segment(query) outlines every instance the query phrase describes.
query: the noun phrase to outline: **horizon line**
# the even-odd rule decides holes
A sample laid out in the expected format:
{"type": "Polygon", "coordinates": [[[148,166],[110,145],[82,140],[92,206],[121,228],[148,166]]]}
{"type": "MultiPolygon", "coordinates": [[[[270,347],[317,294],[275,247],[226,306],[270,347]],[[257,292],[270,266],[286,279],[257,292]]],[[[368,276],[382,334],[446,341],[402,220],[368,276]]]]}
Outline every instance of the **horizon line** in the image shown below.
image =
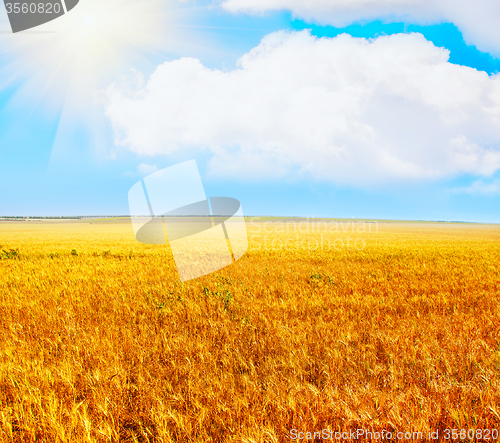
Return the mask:
{"type": "MultiPolygon", "coordinates": [[[[264,215],[246,215],[242,218],[263,218],[286,219],[298,219],[310,221],[319,220],[340,220],[344,221],[349,220],[355,221],[386,222],[398,222],[443,223],[483,224],[500,224],[500,222],[484,222],[478,221],[456,220],[419,219],[396,219],[392,218],[342,217],[326,217],[306,216],[264,215]]],[[[57,219],[70,220],[77,220],[103,218],[113,219],[116,218],[130,218],[133,216],[127,215],[102,215],[56,216],[12,216],[0,216],[0,221],[38,220],[53,220],[57,219]]],[[[154,218],[165,217],[226,217],[229,215],[218,215],[164,215],[155,215],[154,218]]],[[[137,215],[136,217],[151,217],[151,215],[137,215]]]]}

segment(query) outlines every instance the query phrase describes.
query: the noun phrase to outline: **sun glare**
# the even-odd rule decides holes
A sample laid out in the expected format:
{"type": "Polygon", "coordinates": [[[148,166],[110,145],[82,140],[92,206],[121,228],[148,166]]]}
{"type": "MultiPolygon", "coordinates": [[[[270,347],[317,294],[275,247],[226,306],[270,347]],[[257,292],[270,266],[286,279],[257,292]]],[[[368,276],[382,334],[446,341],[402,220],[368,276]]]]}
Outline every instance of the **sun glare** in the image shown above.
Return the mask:
{"type": "MultiPolygon", "coordinates": [[[[31,115],[37,109],[44,117],[57,118],[59,122],[57,134],[52,147],[50,166],[62,159],[73,158],[84,138],[88,141],[85,149],[91,149],[95,159],[109,156],[110,144],[107,126],[103,124],[103,114],[101,93],[110,84],[135,69],[143,71],[153,67],[150,63],[162,63],[166,56],[179,42],[179,35],[172,35],[172,29],[179,29],[171,25],[177,21],[177,13],[170,0],[80,0],[79,4],[63,16],[38,27],[14,34],[7,32],[0,32],[0,90],[15,90],[14,94],[8,105],[11,112],[24,108],[27,115],[31,115]]],[[[9,22],[2,22],[0,26],[5,30],[9,22]]]]}
{"type": "Polygon", "coordinates": [[[2,68],[3,74],[0,80],[0,87],[11,86],[7,83],[15,83],[21,90],[21,95],[42,98],[61,98],[62,93],[65,97],[65,101],[71,98],[78,100],[87,99],[129,69],[134,68],[142,54],[168,48],[173,11],[169,11],[169,2],[158,0],[81,0],[77,6],[62,17],[31,30],[11,35],[3,34],[0,38],[0,47],[7,62],[2,68]]]}

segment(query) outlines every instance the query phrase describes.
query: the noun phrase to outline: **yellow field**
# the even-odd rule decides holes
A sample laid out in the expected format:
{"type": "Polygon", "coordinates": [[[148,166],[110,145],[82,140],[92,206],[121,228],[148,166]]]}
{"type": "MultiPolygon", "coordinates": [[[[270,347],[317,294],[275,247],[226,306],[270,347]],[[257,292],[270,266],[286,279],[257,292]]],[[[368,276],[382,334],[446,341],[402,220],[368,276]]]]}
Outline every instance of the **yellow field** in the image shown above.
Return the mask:
{"type": "Polygon", "coordinates": [[[438,431],[442,441],[446,429],[500,429],[500,226],[408,223],[350,224],[325,233],[321,226],[249,223],[250,251],[232,266],[196,280],[180,283],[169,248],[163,245],[143,245],[135,241],[130,225],[123,221],[84,222],[0,222],[0,319],[0,442],[275,442],[306,441],[297,432],[356,430],[418,432],[438,431]]]}

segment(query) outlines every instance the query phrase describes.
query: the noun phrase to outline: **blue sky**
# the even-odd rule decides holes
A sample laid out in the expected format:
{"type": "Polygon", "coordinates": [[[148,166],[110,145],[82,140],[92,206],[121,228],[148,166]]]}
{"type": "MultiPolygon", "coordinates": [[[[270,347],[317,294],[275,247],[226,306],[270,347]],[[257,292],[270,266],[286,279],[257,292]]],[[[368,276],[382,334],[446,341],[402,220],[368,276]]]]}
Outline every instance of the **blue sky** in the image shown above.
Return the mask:
{"type": "Polygon", "coordinates": [[[205,2],[148,2],[149,11],[130,11],[105,17],[103,26],[74,25],[101,13],[94,0],[84,0],[67,16],[38,28],[45,33],[9,34],[5,11],[0,12],[0,215],[116,215],[128,213],[128,189],[147,173],[193,158],[198,162],[207,195],[237,197],[247,215],[271,215],[500,222],[500,123],[497,73],[500,69],[493,34],[475,32],[474,24],[457,15],[456,21],[435,19],[422,5],[423,19],[398,10],[351,17],[346,11],[345,26],[338,28],[336,21],[302,14],[297,0],[289,10],[259,10],[261,2],[234,0],[225,4],[205,2]],[[129,19],[131,24],[127,32],[120,30],[129,19]],[[268,112],[273,121],[259,117],[268,112]],[[342,38],[343,33],[358,39],[342,38]]]}

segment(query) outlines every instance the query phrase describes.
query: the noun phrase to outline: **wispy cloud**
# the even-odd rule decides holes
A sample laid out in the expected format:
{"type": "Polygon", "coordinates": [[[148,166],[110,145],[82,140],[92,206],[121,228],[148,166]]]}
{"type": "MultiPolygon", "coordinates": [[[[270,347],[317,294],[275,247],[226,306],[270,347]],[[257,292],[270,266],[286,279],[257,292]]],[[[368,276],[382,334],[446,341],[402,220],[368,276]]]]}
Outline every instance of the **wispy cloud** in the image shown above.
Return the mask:
{"type": "Polygon", "coordinates": [[[471,186],[457,189],[457,192],[469,194],[474,194],[491,195],[500,194],[500,179],[498,179],[489,182],[481,180],[475,181],[471,186]]]}
{"type": "Polygon", "coordinates": [[[141,163],[137,168],[137,170],[133,172],[132,171],[128,171],[124,173],[125,176],[137,178],[135,177],[143,177],[158,171],[158,169],[157,165],[152,165],[145,163],[141,163]]]}

